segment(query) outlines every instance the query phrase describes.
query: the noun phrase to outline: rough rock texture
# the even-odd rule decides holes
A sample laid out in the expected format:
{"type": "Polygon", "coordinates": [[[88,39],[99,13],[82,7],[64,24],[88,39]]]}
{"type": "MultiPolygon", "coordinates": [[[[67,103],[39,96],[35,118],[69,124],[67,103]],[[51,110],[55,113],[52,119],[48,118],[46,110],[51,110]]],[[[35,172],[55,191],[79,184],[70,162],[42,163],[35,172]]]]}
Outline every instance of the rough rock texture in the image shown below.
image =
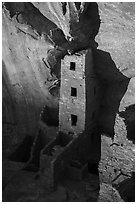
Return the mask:
{"type": "MultiPolygon", "coordinates": [[[[50,69],[45,69],[45,65],[42,59],[45,55],[48,49],[48,44],[46,47],[42,41],[43,40],[36,40],[22,32],[15,26],[14,22],[7,18],[5,14],[3,16],[3,79],[3,90],[4,88],[3,97],[3,122],[4,126],[8,124],[9,125],[16,128],[17,130],[18,137],[15,137],[13,132],[13,137],[15,140],[12,139],[12,132],[9,133],[11,138],[9,146],[11,143],[14,145],[20,142],[26,133],[27,134],[34,135],[37,129],[40,112],[43,106],[50,101],[51,104],[53,101],[44,83],[51,79],[50,69]]],[[[4,138],[9,137],[7,134],[4,138]]]]}
{"type": "MultiPolygon", "coordinates": [[[[134,169],[134,148],[135,136],[134,132],[135,124],[134,110],[135,106],[134,95],[134,26],[135,19],[134,14],[134,3],[123,2],[107,3],[100,2],[99,4],[89,2],[75,3],[71,2],[67,3],[54,2],[14,3],[3,3],[3,17],[2,26],[3,30],[2,53],[3,62],[2,81],[3,101],[2,105],[3,113],[3,159],[7,158],[24,139],[27,134],[33,137],[37,134],[40,125],[39,120],[45,107],[47,115],[43,119],[49,124],[47,132],[51,132],[51,127],[58,124],[58,105],[60,77],[60,60],[66,53],[70,53],[91,47],[93,48],[93,55],[96,74],[102,83],[102,99],[100,109],[100,116],[98,120],[100,128],[105,135],[102,136],[102,152],[100,166],[100,171],[104,175],[100,177],[110,183],[119,174],[120,170],[129,176],[134,169]],[[52,121],[53,117],[57,118],[52,125],[52,121]],[[95,37],[97,43],[93,42],[95,37]],[[107,172],[105,169],[105,164],[107,167],[107,172]],[[110,146],[113,142],[114,145],[110,146]]],[[[119,183],[128,176],[123,175],[122,179],[114,183],[119,183]]]]}
{"type": "Polygon", "coordinates": [[[99,3],[99,13],[96,3],[85,3],[80,4],[71,2],[66,4],[48,2],[46,3],[14,3],[5,3],[3,7],[3,75],[3,120],[7,130],[7,122],[13,131],[18,130],[19,137],[13,136],[14,140],[11,142],[15,144],[21,140],[22,136],[27,132],[32,135],[36,132],[40,111],[44,105],[48,104],[57,107],[58,105],[47,89],[54,84],[54,81],[60,79],[60,58],[64,56],[67,51],[72,51],[87,48],[90,44],[98,32],[100,23],[99,16],[100,13],[101,22],[100,31],[96,38],[99,45],[98,49],[94,49],[94,61],[97,73],[107,88],[105,88],[102,104],[100,122],[104,130],[113,136],[113,129],[116,113],[120,107],[121,110],[134,103],[134,80],[129,79],[134,76],[134,3],[99,3]],[[5,118],[10,114],[9,119],[5,118]],[[83,36],[81,42],[81,35],[83,36]]]}
{"type": "MultiPolygon", "coordinates": [[[[119,184],[124,180],[131,177],[132,171],[134,171],[135,157],[135,145],[134,147],[135,139],[135,86],[135,75],[134,70],[135,58],[134,41],[135,37],[134,28],[135,30],[134,24],[135,20],[134,11],[134,3],[98,3],[99,7],[101,22],[100,30],[98,36],[97,34],[96,40],[98,43],[98,50],[95,50],[95,59],[96,71],[98,75],[102,78],[105,84],[104,93],[104,97],[102,101],[100,122],[99,122],[102,127],[103,132],[108,133],[107,135],[102,135],[101,140],[101,160],[99,165],[100,177],[102,181],[107,183],[114,184],[119,184]],[[113,138],[108,138],[111,134],[113,138]]],[[[136,184],[134,178],[131,185],[129,182],[129,187],[136,184]]],[[[134,196],[131,198],[126,198],[126,201],[134,200],[134,196]]],[[[127,192],[125,189],[123,198],[124,200],[126,196],[127,192]]]]}
{"type": "Polygon", "coordinates": [[[121,202],[123,201],[120,196],[117,190],[110,185],[108,184],[103,183],[99,185],[99,177],[95,175],[89,174],[87,176],[84,180],[80,181],[70,180],[66,180],[61,183],[58,185],[56,190],[54,191],[47,189],[47,181],[40,177],[35,173],[22,171],[18,171],[15,176],[11,179],[5,190],[3,194],[3,201],[8,202],[107,202],[105,201],[112,202],[121,202]]]}
{"type": "Polygon", "coordinates": [[[3,6],[3,135],[4,137],[3,142],[6,148],[4,148],[4,155],[8,155],[14,145],[15,146],[22,141],[26,133],[35,136],[41,111],[45,105],[55,108],[58,108],[58,96],[53,98],[54,94],[50,94],[49,90],[54,87],[54,83],[60,79],[60,59],[70,50],[71,52],[88,47],[90,43],[97,33],[99,27],[99,23],[97,4],[83,4],[81,10],[80,7],[76,8],[77,3],[69,3],[66,5],[67,13],[63,13],[63,5],[60,3],[33,3],[25,3],[4,3],[3,6]],[[74,10],[76,10],[78,16],[76,21],[75,15],[74,10]],[[77,26],[77,34],[74,30],[77,26]],[[68,29],[63,25],[67,25],[68,29]],[[59,16],[62,15],[63,19],[59,16]],[[10,130],[7,132],[8,127],[10,130]],[[96,18],[90,18],[94,16],[96,18]],[[82,36],[82,42],[81,39],[81,34],[82,36]]]}
{"type": "Polygon", "coordinates": [[[135,3],[133,2],[129,3],[131,2],[105,3],[100,3],[102,2],[98,3],[100,16],[101,20],[101,24],[98,36],[97,35],[96,39],[99,45],[99,47],[97,48],[110,53],[113,60],[116,65],[117,68],[121,73],[129,78],[134,77],[134,70],[135,56],[134,58],[135,46],[134,42],[135,36],[135,3]]]}
{"type": "Polygon", "coordinates": [[[135,20],[134,9],[135,11],[134,3],[103,3],[98,3],[101,22],[100,29],[96,39],[98,43],[98,50],[95,50],[95,55],[94,55],[97,74],[105,81],[106,85],[104,96],[102,102],[102,106],[101,111],[102,115],[100,118],[100,122],[104,130],[108,131],[109,134],[114,134],[113,129],[115,123],[116,113],[124,110],[130,105],[135,104],[134,94],[134,80],[135,72],[134,74],[135,58],[135,46],[134,42],[135,38],[135,20]]]}

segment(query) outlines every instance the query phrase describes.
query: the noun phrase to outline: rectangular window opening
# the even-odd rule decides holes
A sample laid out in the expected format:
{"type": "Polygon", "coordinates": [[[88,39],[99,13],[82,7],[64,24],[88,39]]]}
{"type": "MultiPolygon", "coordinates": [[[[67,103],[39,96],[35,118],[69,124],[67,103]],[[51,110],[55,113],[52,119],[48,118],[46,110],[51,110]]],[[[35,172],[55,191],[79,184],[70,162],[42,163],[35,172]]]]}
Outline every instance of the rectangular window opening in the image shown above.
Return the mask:
{"type": "Polygon", "coordinates": [[[71,124],[72,126],[76,126],[77,124],[77,119],[78,119],[77,115],[75,115],[71,114],[71,124]]]}
{"type": "Polygon", "coordinates": [[[71,87],[71,96],[76,97],[77,97],[77,89],[73,87],[71,87]]]}
{"type": "Polygon", "coordinates": [[[75,70],[76,66],[75,62],[70,62],[70,70],[76,71],[75,70]]]}

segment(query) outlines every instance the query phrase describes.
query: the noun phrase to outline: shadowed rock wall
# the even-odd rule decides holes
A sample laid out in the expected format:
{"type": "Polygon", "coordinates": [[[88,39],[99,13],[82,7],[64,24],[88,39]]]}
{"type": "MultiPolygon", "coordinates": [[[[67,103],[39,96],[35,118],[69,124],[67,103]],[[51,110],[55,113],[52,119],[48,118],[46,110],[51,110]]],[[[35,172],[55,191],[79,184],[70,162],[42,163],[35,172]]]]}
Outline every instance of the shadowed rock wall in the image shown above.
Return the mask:
{"type": "MultiPolygon", "coordinates": [[[[109,134],[112,138],[116,132],[115,123],[116,115],[130,105],[134,104],[134,3],[97,3],[75,3],[71,2],[67,3],[54,2],[37,3],[39,2],[31,3],[26,2],[16,3],[9,3],[7,2],[3,4],[3,137],[4,135],[3,144],[9,148],[4,148],[4,151],[10,152],[11,144],[15,145],[21,142],[26,134],[35,135],[38,125],[40,114],[44,106],[52,107],[58,110],[59,86],[55,87],[55,82],[60,80],[60,61],[68,52],[72,53],[76,51],[90,47],[93,47],[93,54],[95,69],[98,78],[102,83],[102,96],[99,121],[102,131],[109,134]],[[97,44],[94,41],[95,36],[98,43],[98,49],[96,49],[97,44]],[[98,32],[100,26],[100,31],[98,32]]],[[[58,118],[58,111],[56,111],[55,118],[58,118]]]]}
{"type": "Polygon", "coordinates": [[[45,105],[55,108],[58,108],[58,94],[53,98],[54,93],[50,94],[49,90],[54,84],[56,80],[60,79],[60,60],[68,51],[73,52],[77,49],[78,50],[83,48],[89,46],[91,39],[94,39],[95,34],[92,36],[93,31],[99,29],[99,19],[94,22],[94,18],[87,18],[93,8],[95,8],[95,16],[98,12],[97,4],[83,4],[81,9],[76,7],[75,3],[69,3],[65,6],[67,12],[63,14],[63,7],[62,3],[33,3],[17,3],[13,2],[11,3],[3,3],[3,137],[4,135],[3,143],[8,145],[8,150],[3,149],[7,155],[11,148],[11,144],[15,145],[21,142],[26,134],[27,133],[33,136],[35,136],[41,111],[45,105]],[[85,21],[84,18],[91,29],[89,32],[82,31],[84,25],[86,29],[85,21]],[[75,21],[74,14],[75,16],[74,9],[77,14],[77,21],[75,21]],[[73,31],[77,26],[77,33],[73,31]],[[80,37],[82,33],[82,40],[80,43],[80,37]]]}
{"type": "MultiPolygon", "coordinates": [[[[2,40],[3,45],[2,56],[3,60],[2,83],[2,92],[3,101],[2,105],[3,115],[3,157],[7,157],[24,138],[28,134],[34,137],[37,133],[40,116],[44,106],[46,110],[44,120],[48,122],[48,126],[58,126],[58,107],[59,92],[60,70],[60,61],[67,53],[71,53],[92,47],[94,63],[96,74],[102,85],[102,97],[100,109],[100,115],[98,118],[98,124],[101,131],[108,135],[102,136],[102,148],[100,168],[103,172],[102,178],[108,181],[112,181],[119,172],[119,168],[124,168],[125,173],[134,170],[134,141],[135,143],[134,124],[135,119],[134,114],[134,63],[134,27],[135,18],[134,15],[134,3],[126,2],[105,3],[101,2],[97,3],[89,2],[86,3],[62,2],[36,2],[32,3],[26,2],[14,3],[7,2],[3,4],[3,12],[2,29],[3,33],[2,40]],[[116,162],[111,162],[118,157],[120,159],[116,162]],[[113,142],[119,145],[110,146],[113,142]],[[52,124],[53,118],[57,118],[52,124]],[[95,37],[97,43],[93,42],[95,37]],[[107,170],[104,169],[106,164],[107,170]],[[118,166],[115,171],[116,164],[118,166]]],[[[97,141],[95,136],[93,144],[100,144],[100,137],[97,141]]],[[[97,157],[94,162],[99,161],[99,154],[97,157]]],[[[95,152],[91,153],[96,156],[95,152]]]]}

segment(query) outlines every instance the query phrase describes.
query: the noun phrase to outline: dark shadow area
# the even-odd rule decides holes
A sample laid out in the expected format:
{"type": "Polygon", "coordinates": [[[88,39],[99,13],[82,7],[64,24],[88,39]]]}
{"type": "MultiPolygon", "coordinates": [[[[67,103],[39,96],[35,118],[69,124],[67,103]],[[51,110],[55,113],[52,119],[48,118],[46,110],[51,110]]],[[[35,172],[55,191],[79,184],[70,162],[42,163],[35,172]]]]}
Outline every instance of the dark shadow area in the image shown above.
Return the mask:
{"type": "Polygon", "coordinates": [[[24,170],[31,171],[38,171],[38,170],[40,166],[40,157],[41,149],[43,154],[52,155],[52,153],[55,153],[56,149],[57,146],[62,148],[66,146],[72,139],[73,138],[71,133],[69,134],[68,135],[61,132],[59,132],[59,133],[55,139],[51,140],[48,138],[46,138],[46,135],[41,131],[43,130],[39,130],[38,134],[36,138],[31,147],[31,154],[29,158],[29,160],[24,170]]]}
{"type": "Polygon", "coordinates": [[[31,171],[38,171],[40,164],[40,153],[41,151],[45,146],[46,145],[49,143],[50,139],[46,137],[45,133],[41,130],[39,130],[38,133],[35,138],[33,143],[31,147],[31,151],[30,156],[25,168],[24,169],[24,170],[31,171]]]}
{"type": "Polygon", "coordinates": [[[41,120],[49,126],[51,126],[58,127],[59,123],[59,122],[58,113],[59,115],[58,110],[59,112],[58,108],[57,108],[46,106],[45,105],[41,113],[41,120]]]}
{"type": "Polygon", "coordinates": [[[33,140],[32,136],[27,135],[23,141],[16,150],[16,151],[12,153],[9,157],[9,160],[19,162],[26,162],[28,161],[30,157],[31,149],[33,141],[33,140]]]}
{"type": "MultiPolygon", "coordinates": [[[[75,5],[77,10],[79,14],[79,20],[77,24],[77,22],[75,13],[73,9],[71,10],[70,11],[70,15],[71,19],[70,24],[70,33],[75,39],[75,43],[77,46],[74,45],[74,47],[80,48],[81,47],[89,47],[91,41],[95,39],[95,37],[98,33],[100,25],[100,18],[99,14],[98,5],[96,2],[75,2],[75,5]]],[[[70,7],[71,7],[71,3],[68,3],[70,7]]]]}
{"type": "Polygon", "coordinates": [[[66,13],[66,9],[67,3],[65,2],[60,2],[62,3],[62,7],[63,15],[67,14],[66,13]]]}
{"type": "Polygon", "coordinates": [[[5,119],[7,122],[7,115],[5,115],[5,114],[4,110],[5,112],[4,105],[6,109],[7,106],[7,109],[12,109],[10,110],[14,113],[12,115],[13,119],[14,120],[10,121],[11,117],[12,116],[8,116],[9,120],[9,122],[13,122],[11,123],[17,124],[17,120],[15,108],[14,102],[12,94],[12,87],[10,83],[10,81],[6,68],[5,62],[2,59],[2,89],[3,87],[2,96],[2,110],[3,112],[2,117],[3,121],[1,122],[5,122],[5,119]]]}
{"type": "Polygon", "coordinates": [[[110,83],[121,81],[128,79],[130,78],[128,78],[121,73],[116,66],[116,65],[111,56],[110,53],[99,49],[93,49],[94,68],[95,72],[100,79],[101,77],[101,79],[106,81],[107,82],[112,82],[110,83]]]}
{"type": "Polygon", "coordinates": [[[54,147],[57,146],[59,146],[63,148],[64,147],[73,139],[73,135],[70,133],[71,134],[66,134],[62,132],[59,132],[55,139],[54,139],[48,144],[46,145],[48,146],[44,146],[46,147],[42,150],[43,154],[51,155],[51,152],[54,151],[54,147]]]}
{"type": "Polygon", "coordinates": [[[82,3],[81,9],[82,7],[84,8],[84,12],[81,14],[80,18],[80,22],[83,26],[82,28],[82,32],[88,37],[92,39],[96,39],[95,38],[99,31],[100,25],[100,17],[99,13],[98,4],[95,2],[82,2],[81,5],[82,3]],[[92,32],[90,31],[91,27],[93,28],[92,32]]]}
{"type": "Polygon", "coordinates": [[[118,113],[119,105],[120,107],[120,102],[124,95],[127,89],[130,79],[125,76],[120,72],[116,66],[115,62],[112,59],[110,53],[107,52],[102,50],[97,49],[93,49],[93,55],[95,70],[97,76],[100,80],[102,84],[101,91],[102,97],[100,103],[100,113],[99,124],[102,131],[102,133],[106,133],[113,138],[114,134],[114,127],[116,115],[118,113]]]}
{"type": "MultiPolygon", "coordinates": [[[[59,98],[60,94],[60,80],[58,83],[54,85],[53,83],[53,86],[49,87],[49,91],[52,96],[56,98],[59,98]]],[[[58,117],[57,115],[56,117],[58,117]]],[[[58,112],[59,112],[59,111],[58,110],[58,112]]]]}
{"type": "Polygon", "coordinates": [[[88,172],[92,174],[94,174],[98,176],[99,176],[98,165],[100,164],[96,163],[90,163],[89,161],[88,166],[88,172]]]}
{"type": "Polygon", "coordinates": [[[135,202],[135,172],[133,172],[131,178],[126,179],[118,184],[118,185],[115,186],[119,193],[122,199],[126,202],[135,202]]]}
{"type": "Polygon", "coordinates": [[[91,147],[90,150],[90,157],[88,161],[88,167],[89,173],[97,175],[99,175],[98,168],[99,163],[101,158],[101,134],[100,127],[97,125],[96,125],[93,130],[92,134],[90,136],[90,140],[89,142],[91,147]]]}
{"type": "Polygon", "coordinates": [[[9,154],[13,151],[14,143],[14,141],[11,141],[15,139],[15,135],[18,134],[18,122],[17,113],[15,105],[15,101],[13,89],[11,83],[7,70],[5,62],[2,59],[2,157],[3,161],[8,158],[9,154]]]}
{"type": "Polygon", "coordinates": [[[135,145],[135,104],[128,106],[125,111],[120,112],[119,115],[125,119],[125,121],[127,132],[127,138],[133,142],[135,145]]]}

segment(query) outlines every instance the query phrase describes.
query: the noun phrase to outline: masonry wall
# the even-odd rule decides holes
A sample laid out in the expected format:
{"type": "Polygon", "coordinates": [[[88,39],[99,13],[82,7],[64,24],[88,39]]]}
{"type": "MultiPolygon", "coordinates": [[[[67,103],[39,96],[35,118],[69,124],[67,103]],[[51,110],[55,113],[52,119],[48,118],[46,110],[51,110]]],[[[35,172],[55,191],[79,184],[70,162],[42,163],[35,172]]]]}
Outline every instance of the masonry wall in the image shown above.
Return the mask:
{"type": "Polygon", "coordinates": [[[96,120],[98,114],[99,102],[99,84],[95,75],[94,72],[93,66],[94,66],[93,62],[92,51],[93,50],[89,49],[70,56],[69,55],[65,56],[61,63],[61,80],[60,97],[59,112],[60,130],[67,133],[72,131],[76,133],[76,134],[80,133],[84,131],[88,131],[88,132],[92,131],[91,126],[96,120]],[[76,125],[72,125],[72,121],[71,114],[76,115],[77,117],[77,123],[76,125]],[[75,96],[71,95],[72,93],[72,89],[76,89],[76,94],[75,96]],[[76,67],[71,67],[71,64],[75,66],[76,67]],[[74,69],[76,70],[71,70],[74,69]]]}
{"type": "MultiPolygon", "coordinates": [[[[52,171],[54,178],[54,184],[56,185],[57,182],[67,176],[66,174],[67,170],[67,168],[72,160],[78,161],[84,165],[85,164],[92,161],[94,156],[93,151],[91,151],[92,147],[92,139],[91,135],[84,133],[83,133],[78,136],[78,137],[73,139],[64,149],[61,154],[58,155],[51,163],[52,171]]],[[[94,131],[94,133],[97,138],[99,138],[98,131],[95,131],[96,129],[93,128],[93,132],[91,133],[92,135],[94,131]]],[[[100,154],[98,150],[96,148],[96,156],[100,157],[100,154]]],[[[98,147],[96,145],[94,142],[94,146],[98,147]]]]}
{"type": "Polygon", "coordinates": [[[65,56],[61,63],[61,80],[60,97],[59,112],[60,130],[67,133],[70,131],[77,133],[83,132],[84,131],[85,123],[85,60],[83,55],[73,55],[71,56],[65,56]],[[71,123],[71,114],[76,115],[77,117],[77,125],[72,127],[71,123]],[[77,95],[75,96],[71,96],[71,88],[76,88],[77,90],[77,95]],[[75,63],[75,70],[70,70],[71,62],[75,63]]]}
{"type": "Polygon", "coordinates": [[[53,174],[54,184],[59,180],[65,176],[65,172],[68,165],[71,160],[78,160],[84,164],[89,162],[98,163],[100,159],[100,151],[101,147],[100,140],[100,134],[96,125],[96,121],[98,116],[99,105],[100,93],[100,89],[98,81],[94,73],[94,67],[92,54],[92,50],[86,50],[71,56],[66,55],[61,64],[61,86],[60,91],[59,114],[59,131],[68,134],[73,131],[77,137],[73,139],[63,148],[62,152],[55,157],[51,162],[51,174],[53,174]],[[77,117],[76,125],[72,124],[72,115],[78,116],[77,117]]]}
{"type": "Polygon", "coordinates": [[[71,161],[77,161],[83,164],[93,163],[97,163],[100,159],[100,133],[98,127],[92,125],[92,130],[91,134],[88,134],[84,133],[80,134],[75,139],[75,137],[71,140],[72,139],[67,137],[69,136],[61,134],[62,138],[58,137],[48,144],[46,148],[42,151],[41,158],[41,170],[42,170],[44,174],[44,179],[45,177],[48,179],[50,188],[51,187],[55,187],[58,182],[59,181],[65,177],[66,178],[67,167],[69,166],[71,161]],[[54,153],[53,155],[51,154],[53,150],[55,147],[59,147],[58,148],[54,153]],[[65,144],[64,142],[62,143],[62,139],[67,142],[66,145],[62,146],[63,143],[65,144]]]}

